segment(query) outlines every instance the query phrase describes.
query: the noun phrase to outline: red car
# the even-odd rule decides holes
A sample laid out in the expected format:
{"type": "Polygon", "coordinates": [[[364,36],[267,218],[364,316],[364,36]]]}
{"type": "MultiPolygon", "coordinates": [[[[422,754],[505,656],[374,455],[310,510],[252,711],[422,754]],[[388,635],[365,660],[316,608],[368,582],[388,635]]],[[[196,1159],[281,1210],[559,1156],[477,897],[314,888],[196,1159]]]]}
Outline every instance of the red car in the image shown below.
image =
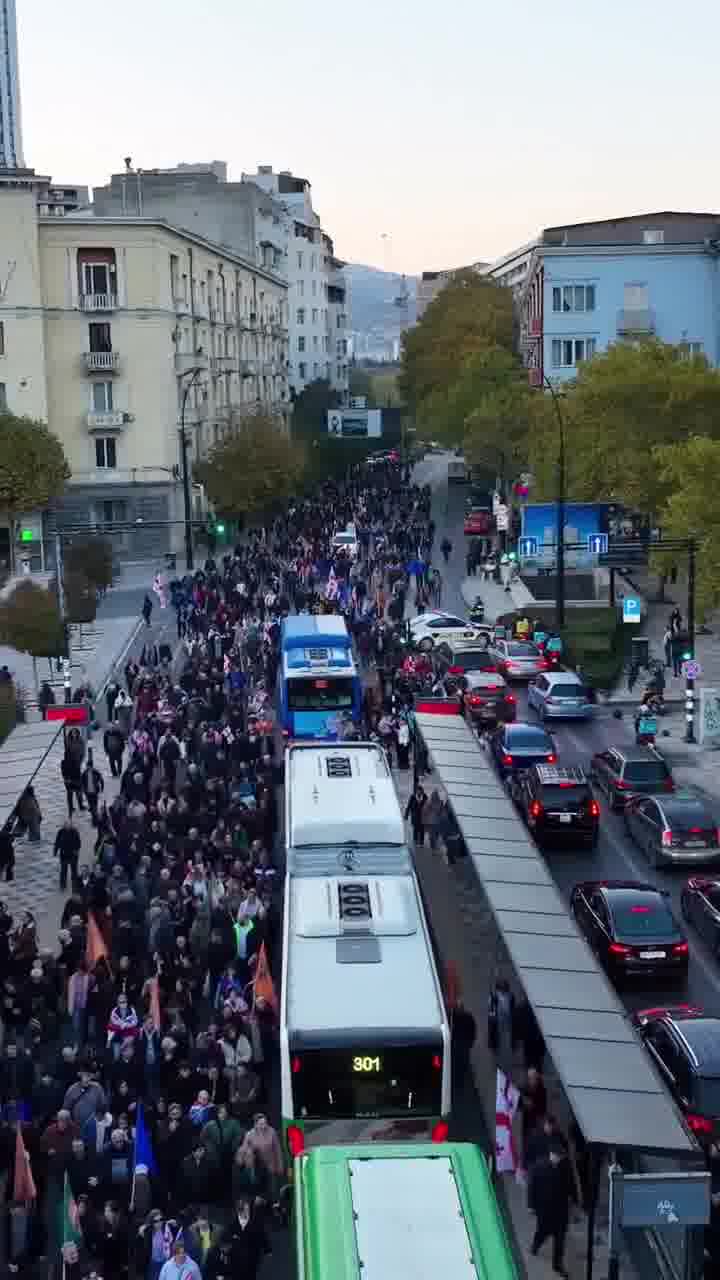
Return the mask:
{"type": "Polygon", "coordinates": [[[485,509],[475,509],[467,512],[464,521],[464,531],[465,535],[476,536],[487,536],[491,534],[493,524],[491,512],[485,509]]]}

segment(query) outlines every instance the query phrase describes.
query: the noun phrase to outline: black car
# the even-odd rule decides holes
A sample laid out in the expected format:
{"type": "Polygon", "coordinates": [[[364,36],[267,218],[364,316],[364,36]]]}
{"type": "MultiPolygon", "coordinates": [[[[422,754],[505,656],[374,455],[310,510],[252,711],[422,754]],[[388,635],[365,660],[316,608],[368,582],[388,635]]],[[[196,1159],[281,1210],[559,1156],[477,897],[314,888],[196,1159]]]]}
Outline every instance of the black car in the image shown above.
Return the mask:
{"type": "Polygon", "coordinates": [[[574,888],[571,899],[571,908],[579,927],[611,978],[617,982],[636,977],[645,978],[659,976],[684,982],[687,975],[689,955],[688,941],[681,925],[672,912],[667,894],[653,885],[629,881],[597,881],[581,883],[574,888]]]}
{"type": "Polygon", "coordinates": [[[694,927],[720,961],[720,880],[702,876],[696,876],[689,879],[681,894],[681,908],[684,919],[694,927]]]}
{"type": "Polygon", "coordinates": [[[653,795],[674,791],[674,784],[671,772],[665,760],[654,748],[646,746],[613,747],[593,755],[590,772],[591,780],[607,794],[611,808],[615,810],[623,808],[629,797],[636,794],[653,795]]]}
{"type": "Polygon", "coordinates": [[[539,846],[568,843],[593,849],[597,845],[599,830],[600,806],[595,798],[584,770],[579,767],[561,767],[548,764],[538,764],[514,776],[510,786],[513,798],[539,846]]]}
{"type": "Polygon", "coordinates": [[[491,749],[501,776],[505,777],[539,763],[555,764],[557,759],[554,741],[547,731],[540,726],[519,721],[499,727],[491,737],[491,749]]]}
{"type": "Polygon", "coordinates": [[[653,797],[635,796],[628,800],[624,808],[624,820],[629,833],[653,866],[701,864],[720,860],[720,843],[715,817],[706,801],[689,791],[676,791],[666,795],[653,797]]]}
{"type": "Polygon", "coordinates": [[[632,1022],[684,1115],[688,1127],[701,1143],[708,1144],[720,1136],[720,1018],[706,1015],[702,1009],[686,1005],[677,1005],[642,1010],[631,1016],[632,1022]]]}

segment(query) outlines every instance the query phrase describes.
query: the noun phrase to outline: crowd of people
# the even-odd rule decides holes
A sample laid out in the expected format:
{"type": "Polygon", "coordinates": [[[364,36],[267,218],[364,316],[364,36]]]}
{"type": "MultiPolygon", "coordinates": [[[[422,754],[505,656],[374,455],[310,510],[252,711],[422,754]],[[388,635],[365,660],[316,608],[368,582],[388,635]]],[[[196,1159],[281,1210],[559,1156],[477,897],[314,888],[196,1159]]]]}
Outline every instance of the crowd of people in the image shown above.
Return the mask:
{"type": "Polygon", "coordinates": [[[62,1261],[65,1280],[215,1280],[253,1280],[287,1211],[286,1158],[276,1126],[278,1003],[282,906],[282,862],[278,839],[278,792],[283,774],[273,716],[281,620],[290,611],[342,611],[367,674],[363,732],[375,734],[402,759],[407,740],[389,699],[399,659],[409,583],[419,610],[437,596],[438,580],[430,564],[434,536],[429,490],[401,483],[397,467],[353,473],[343,485],[327,485],[314,499],[294,502],[266,528],[255,528],[230,552],[167,586],[177,620],[177,645],[158,645],[150,639],[106,689],[102,750],[77,729],[68,729],[58,785],[66,790],[68,816],[53,840],[60,888],[66,892],[56,955],[41,951],[30,911],[15,921],[0,907],[0,945],[2,1049],[0,1056],[0,1171],[5,1209],[0,1254],[12,1275],[52,1275],[62,1261]],[[353,525],[361,552],[354,558],[332,546],[333,533],[353,525]],[[92,857],[86,856],[77,814],[86,810],[92,827],[92,857]]]}

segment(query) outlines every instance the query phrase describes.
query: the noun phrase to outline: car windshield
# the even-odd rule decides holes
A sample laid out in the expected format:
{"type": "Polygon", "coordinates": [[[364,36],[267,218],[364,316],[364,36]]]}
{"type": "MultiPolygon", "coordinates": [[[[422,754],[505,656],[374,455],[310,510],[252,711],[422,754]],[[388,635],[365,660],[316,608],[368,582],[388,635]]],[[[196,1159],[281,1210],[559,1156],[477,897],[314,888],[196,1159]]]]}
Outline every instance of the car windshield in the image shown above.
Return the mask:
{"type": "Polygon", "coordinates": [[[539,652],[537,648],[532,644],[514,643],[508,644],[508,653],[510,657],[534,658],[538,656],[539,652]]]}
{"type": "Polygon", "coordinates": [[[482,650],[474,650],[472,651],[461,651],[453,655],[452,664],[456,666],[461,667],[466,671],[473,672],[490,671],[494,670],[495,664],[486,651],[482,650]]]}
{"type": "Polygon", "coordinates": [[[587,692],[582,686],[574,684],[558,684],[552,685],[549,691],[549,696],[560,698],[567,698],[576,699],[583,698],[587,692]]]}
{"type": "Polygon", "coordinates": [[[624,772],[624,780],[630,783],[646,785],[653,783],[662,783],[670,775],[666,764],[662,761],[637,761],[627,763],[624,772]]]}
{"type": "Polygon", "coordinates": [[[695,1096],[694,1100],[698,1110],[705,1116],[720,1117],[720,1077],[699,1076],[696,1080],[695,1096]]]}
{"type": "Polygon", "coordinates": [[[713,828],[714,824],[712,817],[704,805],[698,800],[690,798],[674,800],[672,804],[665,807],[665,813],[669,824],[673,830],[684,831],[691,831],[698,828],[702,830],[713,828]]]}
{"type": "Polygon", "coordinates": [[[526,747],[548,752],[552,752],[552,742],[542,729],[527,726],[519,728],[513,728],[507,735],[506,741],[510,750],[526,747]]]}
{"type": "Polygon", "coordinates": [[[621,901],[614,899],[611,904],[617,937],[640,940],[653,938],[666,940],[678,936],[678,928],[670,910],[661,897],[621,901]]]}

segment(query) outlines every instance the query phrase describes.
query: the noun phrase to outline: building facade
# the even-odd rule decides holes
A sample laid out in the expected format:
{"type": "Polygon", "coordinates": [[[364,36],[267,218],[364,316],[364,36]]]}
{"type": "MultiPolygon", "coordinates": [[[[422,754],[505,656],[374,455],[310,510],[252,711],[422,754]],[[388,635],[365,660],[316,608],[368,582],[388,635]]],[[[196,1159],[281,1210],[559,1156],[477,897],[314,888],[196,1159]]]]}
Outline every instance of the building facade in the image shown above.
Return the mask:
{"type": "Polygon", "coordinates": [[[282,205],[290,219],[287,266],[289,294],[289,380],[292,394],[299,395],[309,383],[318,379],[327,379],[334,390],[345,399],[348,393],[348,341],[350,333],[348,284],[343,269],[345,264],[335,256],[333,241],[323,229],[318,215],[312,207],[311,183],[286,171],[275,173],[271,166],[260,166],[256,174],[243,174],[243,181],[256,185],[282,205]]]}
{"type": "Polygon", "coordinates": [[[0,0],[0,168],[14,169],[24,167],[23,155],[16,15],[15,0],[0,0]]]}
{"type": "Polygon", "coordinates": [[[713,366],[720,362],[720,214],[666,212],[546,229],[535,245],[520,298],[522,347],[531,385],[542,386],[546,379],[560,383],[576,378],[580,364],[617,342],[633,343],[652,338],[687,348],[688,354],[703,354],[713,366]]]}
{"type": "Polygon", "coordinates": [[[486,273],[489,264],[481,262],[476,262],[463,267],[438,271],[427,271],[423,272],[417,283],[416,302],[416,318],[418,323],[428,306],[441,290],[457,275],[463,271],[470,270],[482,274],[486,273]]]}
{"type": "Polygon", "coordinates": [[[55,517],[58,523],[103,526],[128,522],[136,531],[112,538],[118,555],[130,558],[182,547],[182,524],[143,529],[143,523],[183,520],[179,424],[184,417],[191,459],[198,459],[237,428],[241,418],[259,410],[287,415],[287,284],[281,277],[198,235],[151,217],[40,216],[37,207],[37,180],[30,175],[0,187],[0,244],[13,267],[1,292],[0,396],[11,412],[43,419],[62,442],[73,474],[55,517]]]}

